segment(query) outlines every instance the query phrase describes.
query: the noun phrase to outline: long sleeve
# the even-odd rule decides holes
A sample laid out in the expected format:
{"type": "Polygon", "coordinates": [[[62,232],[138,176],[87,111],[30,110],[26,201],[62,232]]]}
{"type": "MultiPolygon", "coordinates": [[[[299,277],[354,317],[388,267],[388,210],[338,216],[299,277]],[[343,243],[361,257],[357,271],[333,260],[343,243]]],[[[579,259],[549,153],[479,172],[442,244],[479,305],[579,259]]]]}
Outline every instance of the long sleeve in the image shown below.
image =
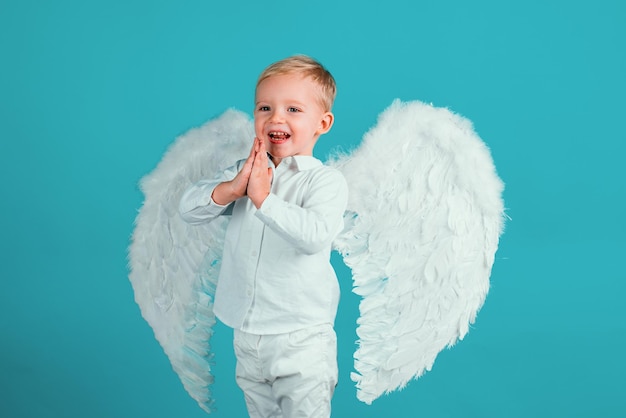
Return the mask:
{"type": "Polygon", "coordinates": [[[313,254],[329,246],[343,226],[343,214],[347,203],[348,187],[341,173],[335,170],[325,169],[318,172],[309,183],[306,196],[300,205],[289,202],[272,193],[268,196],[255,215],[281,237],[286,240],[299,250],[307,254],[313,254]]]}
{"type": "Polygon", "coordinates": [[[282,160],[278,166],[270,165],[274,169],[270,194],[258,210],[247,197],[235,201],[225,238],[223,256],[216,293],[214,309],[218,318],[228,326],[256,334],[277,334],[324,323],[333,323],[339,298],[339,288],[336,275],[330,263],[331,242],[343,227],[343,215],[347,199],[347,185],[342,173],[326,166],[312,156],[293,156],[282,160]]]}
{"type": "Polygon", "coordinates": [[[236,176],[240,163],[239,161],[236,165],[230,167],[213,179],[199,181],[186,190],[180,201],[179,208],[179,212],[182,219],[189,224],[195,225],[209,222],[221,215],[230,213],[234,202],[228,205],[218,205],[212,198],[212,193],[216,186],[224,181],[228,181],[236,176]]]}

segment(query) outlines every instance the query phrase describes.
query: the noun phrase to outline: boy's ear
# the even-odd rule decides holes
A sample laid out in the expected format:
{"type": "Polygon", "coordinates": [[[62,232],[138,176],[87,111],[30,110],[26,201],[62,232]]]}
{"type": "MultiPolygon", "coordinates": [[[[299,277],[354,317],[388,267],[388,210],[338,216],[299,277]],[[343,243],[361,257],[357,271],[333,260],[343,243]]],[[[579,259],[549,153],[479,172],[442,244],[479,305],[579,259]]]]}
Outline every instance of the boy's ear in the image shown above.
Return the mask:
{"type": "Polygon", "coordinates": [[[333,113],[329,112],[325,112],[322,116],[319,127],[316,134],[321,135],[327,133],[331,128],[334,122],[334,117],[333,113]]]}

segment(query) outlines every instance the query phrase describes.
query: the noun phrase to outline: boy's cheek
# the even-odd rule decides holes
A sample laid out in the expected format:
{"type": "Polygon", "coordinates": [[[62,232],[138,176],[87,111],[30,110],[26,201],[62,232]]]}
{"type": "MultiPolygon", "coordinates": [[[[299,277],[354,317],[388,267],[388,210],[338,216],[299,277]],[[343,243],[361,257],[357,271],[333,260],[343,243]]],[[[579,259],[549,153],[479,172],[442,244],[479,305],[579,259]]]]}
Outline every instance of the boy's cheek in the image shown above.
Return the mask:
{"type": "Polygon", "coordinates": [[[263,128],[260,124],[255,121],[254,130],[255,128],[255,134],[257,138],[262,138],[263,136],[263,128]]]}

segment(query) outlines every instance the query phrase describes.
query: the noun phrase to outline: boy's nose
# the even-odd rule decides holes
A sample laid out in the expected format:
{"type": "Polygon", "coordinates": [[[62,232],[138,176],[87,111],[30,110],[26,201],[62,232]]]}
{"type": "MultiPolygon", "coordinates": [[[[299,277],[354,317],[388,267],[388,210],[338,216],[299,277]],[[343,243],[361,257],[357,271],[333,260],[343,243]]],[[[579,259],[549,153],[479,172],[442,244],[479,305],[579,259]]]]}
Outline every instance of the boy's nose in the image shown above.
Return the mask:
{"type": "Polygon", "coordinates": [[[284,116],[283,116],[281,111],[279,110],[274,110],[271,115],[270,118],[270,122],[276,123],[277,122],[281,122],[284,120],[284,116]]]}

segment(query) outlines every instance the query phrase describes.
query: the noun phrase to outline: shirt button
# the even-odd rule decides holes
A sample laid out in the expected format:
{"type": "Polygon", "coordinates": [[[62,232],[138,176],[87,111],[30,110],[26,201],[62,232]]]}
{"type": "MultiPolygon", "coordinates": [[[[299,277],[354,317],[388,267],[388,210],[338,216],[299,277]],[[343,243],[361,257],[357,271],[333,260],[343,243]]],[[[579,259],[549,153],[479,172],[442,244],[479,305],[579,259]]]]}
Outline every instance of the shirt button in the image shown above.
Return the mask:
{"type": "Polygon", "coordinates": [[[257,257],[258,253],[257,251],[252,251],[251,254],[253,257],[257,257]]]}

